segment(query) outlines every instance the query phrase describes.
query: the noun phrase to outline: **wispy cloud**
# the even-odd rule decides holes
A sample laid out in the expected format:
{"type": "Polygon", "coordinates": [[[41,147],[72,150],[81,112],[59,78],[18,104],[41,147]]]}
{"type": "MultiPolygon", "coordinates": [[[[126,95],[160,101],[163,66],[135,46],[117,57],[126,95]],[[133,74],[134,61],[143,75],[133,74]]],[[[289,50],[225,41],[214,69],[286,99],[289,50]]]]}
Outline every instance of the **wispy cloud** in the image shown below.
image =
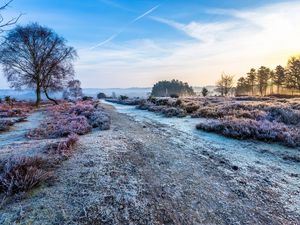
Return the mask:
{"type": "Polygon", "coordinates": [[[134,40],[127,42],[105,46],[99,50],[79,52],[82,60],[77,65],[78,73],[83,74],[81,78],[86,86],[92,86],[97,83],[99,72],[101,76],[101,84],[106,87],[117,86],[122,87],[131,86],[148,86],[160,79],[168,79],[175,78],[190,82],[194,85],[213,84],[222,71],[233,74],[237,77],[243,75],[252,67],[257,67],[263,65],[274,67],[278,64],[285,64],[287,57],[300,52],[300,32],[298,28],[300,21],[300,2],[284,2],[246,10],[211,9],[209,13],[226,15],[226,20],[210,22],[203,22],[195,20],[185,23],[163,18],[151,17],[161,24],[166,25],[184,34],[188,37],[185,41],[163,40],[163,36],[155,40],[134,40]],[[90,73],[89,77],[85,78],[87,69],[90,73]]]}
{"type": "Polygon", "coordinates": [[[112,41],[113,40],[126,30],[129,26],[142,19],[153,12],[157,9],[158,9],[160,5],[161,4],[157,5],[147,11],[135,18],[124,26],[121,30],[114,34],[110,36],[110,37],[94,46],[90,48],[91,50],[102,46],[112,41]]]}

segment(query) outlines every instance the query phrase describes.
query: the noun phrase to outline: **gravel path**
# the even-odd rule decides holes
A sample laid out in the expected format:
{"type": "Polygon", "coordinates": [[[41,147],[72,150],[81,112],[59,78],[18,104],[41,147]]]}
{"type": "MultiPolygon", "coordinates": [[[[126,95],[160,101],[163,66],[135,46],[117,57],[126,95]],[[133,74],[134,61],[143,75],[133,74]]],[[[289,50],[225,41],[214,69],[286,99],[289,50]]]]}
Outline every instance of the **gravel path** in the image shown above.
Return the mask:
{"type": "MultiPolygon", "coordinates": [[[[262,224],[300,224],[300,212],[287,207],[287,197],[282,194],[280,185],[269,180],[269,176],[276,176],[276,171],[261,171],[256,168],[240,168],[230,161],[215,153],[215,149],[205,145],[195,137],[179,131],[174,128],[155,123],[137,122],[130,117],[116,112],[111,107],[107,106],[107,110],[112,114],[112,128],[108,131],[97,131],[81,137],[76,154],[63,164],[57,171],[58,180],[52,186],[42,187],[29,193],[27,197],[9,205],[0,211],[0,224],[123,224],[262,224]]],[[[287,175],[289,178],[299,180],[299,174],[287,175]]],[[[295,190],[294,197],[299,196],[300,183],[295,190]]]]}

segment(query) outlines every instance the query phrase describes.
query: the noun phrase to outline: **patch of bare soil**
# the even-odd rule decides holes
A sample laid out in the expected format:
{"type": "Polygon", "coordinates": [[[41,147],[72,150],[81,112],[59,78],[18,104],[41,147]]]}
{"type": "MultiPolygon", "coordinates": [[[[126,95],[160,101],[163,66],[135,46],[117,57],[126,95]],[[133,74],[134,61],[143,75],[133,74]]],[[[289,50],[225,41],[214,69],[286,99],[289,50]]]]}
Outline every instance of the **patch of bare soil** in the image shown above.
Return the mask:
{"type": "MultiPolygon", "coordinates": [[[[269,176],[276,174],[276,171],[260,171],[254,168],[240,168],[233,163],[225,159],[200,141],[173,128],[154,123],[135,122],[131,117],[116,112],[110,107],[106,107],[112,118],[112,128],[107,131],[95,131],[80,138],[76,153],[59,168],[55,171],[58,178],[51,186],[41,187],[6,205],[0,211],[0,224],[159,224],[299,224],[300,218],[300,213],[289,209],[277,183],[269,181],[269,176]]],[[[299,179],[295,173],[293,179],[299,179]]]]}

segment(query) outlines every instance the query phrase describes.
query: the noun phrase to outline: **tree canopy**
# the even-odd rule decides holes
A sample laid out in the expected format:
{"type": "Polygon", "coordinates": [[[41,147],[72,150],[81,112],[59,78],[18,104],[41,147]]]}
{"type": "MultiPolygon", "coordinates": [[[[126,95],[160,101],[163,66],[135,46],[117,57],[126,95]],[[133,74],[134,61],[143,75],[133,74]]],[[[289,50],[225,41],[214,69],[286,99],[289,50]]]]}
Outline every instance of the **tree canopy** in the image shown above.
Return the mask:
{"type": "Polygon", "coordinates": [[[188,96],[195,95],[194,91],[192,87],[188,85],[188,83],[173,79],[174,80],[168,81],[160,81],[153,86],[151,95],[155,97],[161,97],[180,96],[188,96]]]}
{"type": "Polygon", "coordinates": [[[6,37],[0,48],[0,61],[3,66],[4,74],[12,87],[18,89],[25,87],[34,89],[36,93],[36,105],[38,106],[41,100],[41,92],[44,92],[47,97],[52,100],[47,93],[50,91],[55,91],[62,90],[65,85],[74,78],[73,62],[77,55],[75,49],[66,45],[66,40],[58,35],[51,29],[34,23],[24,26],[18,26],[9,32],[6,37]]]}

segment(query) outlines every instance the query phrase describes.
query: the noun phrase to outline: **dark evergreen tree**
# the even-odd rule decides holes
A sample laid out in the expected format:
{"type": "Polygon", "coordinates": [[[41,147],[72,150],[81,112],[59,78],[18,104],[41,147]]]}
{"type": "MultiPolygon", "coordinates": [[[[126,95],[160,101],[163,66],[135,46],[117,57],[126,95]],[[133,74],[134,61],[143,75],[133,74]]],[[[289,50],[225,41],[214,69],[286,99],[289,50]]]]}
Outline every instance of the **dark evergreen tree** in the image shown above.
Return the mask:
{"type": "Polygon", "coordinates": [[[160,81],[153,86],[151,95],[155,97],[161,97],[180,96],[190,96],[195,95],[193,88],[186,83],[174,79],[170,81],[160,81]]]}

